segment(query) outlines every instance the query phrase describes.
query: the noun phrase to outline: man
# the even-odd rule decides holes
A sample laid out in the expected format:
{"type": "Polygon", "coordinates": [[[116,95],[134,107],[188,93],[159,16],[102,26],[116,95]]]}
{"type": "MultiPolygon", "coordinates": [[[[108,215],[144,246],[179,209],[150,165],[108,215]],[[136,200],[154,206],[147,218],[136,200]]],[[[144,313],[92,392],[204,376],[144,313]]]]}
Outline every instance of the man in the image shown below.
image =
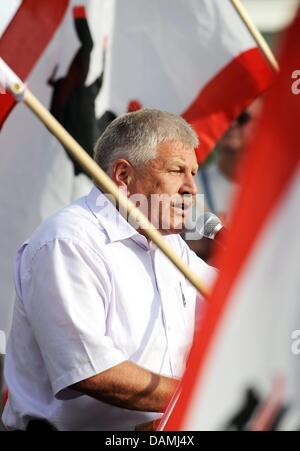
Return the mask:
{"type": "MultiPolygon", "coordinates": [[[[193,336],[197,293],[180,273],[153,244],[147,240],[142,230],[137,230],[125,220],[102,192],[95,186],[90,194],[51,217],[35,231],[31,237],[19,250],[16,263],[15,280],[17,297],[6,359],[6,378],[9,390],[9,400],[2,417],[6,427],[25,430],[33,419],[44,419],[59,430],[132,430],[136,425],[159,418],[171,399],[184,370],[186,358],[193,336]]],[[[111,123],[95,146],[95,160],[111,177],[116,184],[131,197],[137,195],[150,201],[153,195],[175,195],[167,210],[156,203],[148,209],[148,217],[158,214],[157,228],[164,234],[165,238],[198,275],[209,284],[216,272],[191,252],[180,236],[190,202],[185,202],[184,197],[193,197],[197,193],[194,178],[197,171],[197,163],[194,149],[198,144],[197,137],[189,125],[178,116],[155,110],[141,110],[118,118],[111,123]]]]}

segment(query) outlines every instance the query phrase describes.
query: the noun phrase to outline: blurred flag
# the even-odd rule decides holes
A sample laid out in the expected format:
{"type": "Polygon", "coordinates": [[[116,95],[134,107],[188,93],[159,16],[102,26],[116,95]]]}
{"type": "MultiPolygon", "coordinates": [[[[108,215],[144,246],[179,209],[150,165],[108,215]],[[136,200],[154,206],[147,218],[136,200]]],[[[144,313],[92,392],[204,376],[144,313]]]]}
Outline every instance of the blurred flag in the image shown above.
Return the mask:
{"type": "MultiPolygon", "coordinates": [[[[24,78],[33,92],[90,154],[96,138],[110,121],[117,115],[143,107],[155,107],[183,114],[186,119],[193,123],[200,136],[201,146],[198,155],[200,161],[204,158],[232,120],[241,110],[270,85],[272,72],[229,1],[208,0],[68,0],[41,1],[37,0],[23,0],[19,9],[2,36],[0,42],[0,55],[20,77],[24,78]]],[[[0,209],[2,217],[0,223],[0,328],[7,331],[9,327],[13,294],[11,266],[17,248],[38,224],[52,212],[89,190],[90,183],[76,163],[70,161],[61,147],[42,125],[23,105],[18,105],[8,116],[0,134],[1,157],[0,174],[0,209]]],[[[0,96],[0,125],[4,120],[14,104],[8,96],[0,96]]],[[[9,5],[10,0],[2,0],[1,8],[5,2],[9,5]]]]}
{"type": "Polygon", "coordinates": [[[300,430],[300,282],[299,277],[300,255],[300,241],[298,218],[300,221],[300,96],[294,88],[298,80],[294,78],[295,71],[299,69],[300,19],[299,15],[287,34],[280,65],[282,70],[270,94],[257,136],[249,150],[241,182],[241,192],[236,204],[227,254],[220,256],[222,271],[208,305],[203,325],[195,340],[182,386],[182,392],[169,417],[164,417],[165,430],[217,430],[221,429],[246,430],[300,430]]]}
{"type": "MultiPolygon", "coordinates": [[[[18,75],[22,79],[26,79],[40,57],[53,37],[66,11],[68,4],[68,0],[48,2],[38,2],[35,0],[24,0],[21,4],[13,18],[7,27],[0,40],[0,55],[5,61],[18,75]]],[[[5,119],[15,104],[13,97],[8,94],[1,96],[0,109],[0,127],[5,119]]],[[[8,10],[12,8],[9,1],[5,0],[1,7],[1,11],[6,7],[8,10]]]]}
{"type": "MultiPolygon", "coordinates": [[[[0,55],[27,84],[37,97],[91,154],[97,134],[94,101],[101,87],[103,67],[103,28],[104,14],[101,2],[57,0],[52,1],[24,0],[0,37],[0,55]],[[94,22],[90,27],[88,20],[92,17],[94,22]]],[[[89,191],[92,183],[69,158],[59,143],[22,103],[13,109],[14,102],[11,96],[1,94],[0,99],[0,120],[2,127],[0,134],[0,220],[0,328],[7,334],[10,326],[14,294],[12,275],[12,268],[16,250],[31,233],[37,225],[54,211],[64,206],[89,191]]],[[[9,9],[10,0],[1,0],[1,10],[5,5],[9,9]]]]}
{"type": "Polygon", "coordinates": [[[229,0],[130,0],[129,2],[118,0],[113,3],[112,33],[109,42],[109,55],[104,86],[103,109],[118,115],[126,111],[133,101],[144,107],[151,107],[168,110],[182,115],[193,124],[199,135],[201,144],[198,150],[198,161],[203,160],[233,120],[245,107],[270,86],[273,73],[229,0]]]}

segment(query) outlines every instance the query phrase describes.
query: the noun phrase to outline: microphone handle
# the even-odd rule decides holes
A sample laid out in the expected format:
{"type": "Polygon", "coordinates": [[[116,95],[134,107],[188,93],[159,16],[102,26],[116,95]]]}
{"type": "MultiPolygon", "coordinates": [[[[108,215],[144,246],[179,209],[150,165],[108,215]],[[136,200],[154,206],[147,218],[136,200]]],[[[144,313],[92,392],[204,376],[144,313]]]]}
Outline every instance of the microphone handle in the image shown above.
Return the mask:
{"type": "Polygon", "coordinates": [[[225,247],[228,236],[228,230],[223,226],[220,230],[216,232],[214,238],[213,238],[217,243],[223,247],[225,247]]]}

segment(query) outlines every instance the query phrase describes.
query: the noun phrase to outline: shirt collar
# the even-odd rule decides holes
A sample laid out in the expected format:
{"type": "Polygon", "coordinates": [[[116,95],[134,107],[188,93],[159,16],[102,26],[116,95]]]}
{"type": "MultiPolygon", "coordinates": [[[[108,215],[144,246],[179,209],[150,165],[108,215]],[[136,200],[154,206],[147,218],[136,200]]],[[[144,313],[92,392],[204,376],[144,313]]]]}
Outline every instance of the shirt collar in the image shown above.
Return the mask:
{"type": "Polygon", "coordinates": [[[101,192],[95,185],[86,197],[86,203],[88,207],[102,225],[110,241],[111,242],[124,240],[135,236],[144,246],[147,242],[146,238],[130,225],[126,220],[119,212],[116,208],[113,199],[110,201],[108,197],[101,192]]]}

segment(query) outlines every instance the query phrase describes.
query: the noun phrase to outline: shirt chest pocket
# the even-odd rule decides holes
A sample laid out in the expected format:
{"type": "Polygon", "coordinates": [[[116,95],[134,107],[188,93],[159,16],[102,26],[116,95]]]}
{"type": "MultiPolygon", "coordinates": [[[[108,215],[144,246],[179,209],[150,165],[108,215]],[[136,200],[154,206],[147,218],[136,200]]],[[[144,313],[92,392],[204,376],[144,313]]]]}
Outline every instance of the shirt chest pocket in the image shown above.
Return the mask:
{"type": "Polygon", "coordinates": [[[183,310],[187,315],[191,315],[192,314],[194,319],[195,310],[196,306],[197,293],[196,289],[192,286],[191,285],[187,285],[186,282],[179,282],[177,289],[178,294],[181,299],[181,303],[183,308],[183,310]]]}
{"type": "Polygon", "coordinates": [[[185,330],[185,333],[192,338],[194,331],[197,293],[193,286],[189,286],[184,282],[180,282],[174,287],[174,291],[173,308],[174,319],[177,323],[178,330],[185,330]]]}

